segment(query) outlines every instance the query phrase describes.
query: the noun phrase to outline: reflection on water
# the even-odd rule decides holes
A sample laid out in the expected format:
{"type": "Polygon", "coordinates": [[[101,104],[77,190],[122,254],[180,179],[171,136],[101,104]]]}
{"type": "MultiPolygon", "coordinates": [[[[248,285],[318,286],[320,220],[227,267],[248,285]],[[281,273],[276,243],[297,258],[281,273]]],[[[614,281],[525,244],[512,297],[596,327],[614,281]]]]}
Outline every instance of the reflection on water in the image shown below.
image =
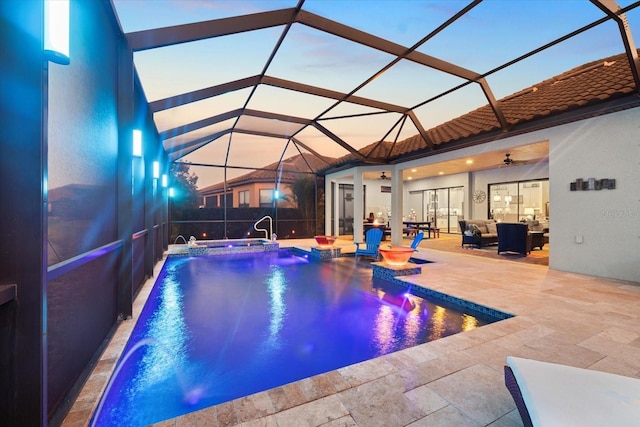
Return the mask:
{"type": "Polygon", "coordinates": [[[422,315],[423,311],[422,309],[423,303],[422,299],[409,294],[404,294],[414,303],[414,307],[408,314],[405,320],[404,325],[404,335],[408,341],[413,342],[417,342],[419,338],[420,329],[423,323],[422,315]]]}
{"type": "Polygon", "coordinates": [[[279,333],[283,326],[286,313],[286,307],[284,297],[287,287],[286,277],[281,266],[275,265],[271,267],[271,272],[266,281],[268,292],[270,299],[270,317],[268,347],[266,350],[274,348],[278,348],[280,345],[279,333]]]}
{"type": "Polygon", "coordinates": [[[187,362],[187,356],[186,343],[189,338],[189,332],[184,318],[182,305],[183,299],[180,283],[175,279],[175,271],[171,270],[163,283],[157,310],[148,323],[148,335],[158,340],[164,348],[157,346],[149,346],[142,367],[137,373],[130,392],[135,395],[141,389],[153,386],[167,379],[174,377],[176,368],[184,369],[187,362]]]}
{"type": "Polygon", "coordinates": [[[446,325],[445,321],[446,309],[440,306],[436,306],[431,312],[431,322],[432,326],[428,338],[430,342],[437,339],[442,338],[446,330],[446,325]]]}
{"type": "Polygon", "coordinates": [[[373,337],[378,354],[382,355],[402,348],[406,348],[445,337],[458,332],[472,330],[481,325],[476,317],[440,306],[409,293],[395,289],[391,290],[383,288],[375,289],[375,294],[381,303],[378,308],[373,325],[373,337]]]}
{"type": "Polygon", "coordinates": [[[465,314],[461,317],[463,317],[462,327],[462,331],[469,331],[477,328],[478,322],[478,321],[475,317],[465,314]]]}

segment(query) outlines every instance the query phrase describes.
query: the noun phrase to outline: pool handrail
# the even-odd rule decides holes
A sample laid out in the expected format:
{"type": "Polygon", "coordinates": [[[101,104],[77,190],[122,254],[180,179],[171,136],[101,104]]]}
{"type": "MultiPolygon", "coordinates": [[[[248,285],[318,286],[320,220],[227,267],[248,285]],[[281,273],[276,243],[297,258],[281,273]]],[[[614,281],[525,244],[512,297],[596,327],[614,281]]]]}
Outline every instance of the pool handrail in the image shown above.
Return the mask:
{"type": "Polygon", "coordinates": [[[269,240],[273,237],[273,220],[271,216],[267,215],[265,215],[257,221],[255,222],[253,226],[254,230],[259,231],[264,231],[265,233],[265,238],[269,240]],[[264,228],[257,228],[257,225],[265,219],[269,219],[269,230],[268,230],[264,228]]]}

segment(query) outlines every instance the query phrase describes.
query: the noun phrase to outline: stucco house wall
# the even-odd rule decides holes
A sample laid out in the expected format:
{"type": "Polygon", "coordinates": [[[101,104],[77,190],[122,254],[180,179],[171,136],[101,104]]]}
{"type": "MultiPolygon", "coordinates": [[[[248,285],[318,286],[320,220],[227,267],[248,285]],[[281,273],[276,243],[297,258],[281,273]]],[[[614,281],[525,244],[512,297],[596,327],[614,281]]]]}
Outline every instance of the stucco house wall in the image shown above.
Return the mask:
{"type": "Polygon", "coordinates": [[[599,276],[640,282],[640,109],[636,108],[554,128],[549,138],[550,144],[549,166],[551,187],[550,194],[551,226],[553,232],[550,238],[550,268],[599,276]],[[616,179],[615,190],[583,191],[570,191],[570,183],[579,178],[616,179]]]}

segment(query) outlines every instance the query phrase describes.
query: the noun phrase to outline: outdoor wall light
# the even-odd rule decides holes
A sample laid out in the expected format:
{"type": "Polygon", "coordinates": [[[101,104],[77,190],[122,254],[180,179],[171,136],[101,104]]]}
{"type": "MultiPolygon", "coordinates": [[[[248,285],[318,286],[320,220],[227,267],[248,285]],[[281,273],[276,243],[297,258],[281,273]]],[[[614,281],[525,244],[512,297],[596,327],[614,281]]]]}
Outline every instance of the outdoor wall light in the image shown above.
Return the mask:
{"type": "Polygon", "coordinates": [[[133,132],[133,151],[132,153],[134,157],[142,157],[142,133],[139,129],[134,129],[133,132]]]}
{"type": "Polygon", "coordinates": [[[153,164],[153,178],[157,179],[160,178],[160,164],[158,161],[154,161],[153,164]]]}
{"type": "Polygon", "coordinates": [[[161,184],[163,188],[166,188],[168,185],[168,176],[165,174],[163,174],[162,177],[161,184]]]}
{"type": "Polygon", "coordinates": [[[70,63],[69,50],[69,0],[44,0],[44,53],[47,60],[63,65],[67,65],[70,63]]]}

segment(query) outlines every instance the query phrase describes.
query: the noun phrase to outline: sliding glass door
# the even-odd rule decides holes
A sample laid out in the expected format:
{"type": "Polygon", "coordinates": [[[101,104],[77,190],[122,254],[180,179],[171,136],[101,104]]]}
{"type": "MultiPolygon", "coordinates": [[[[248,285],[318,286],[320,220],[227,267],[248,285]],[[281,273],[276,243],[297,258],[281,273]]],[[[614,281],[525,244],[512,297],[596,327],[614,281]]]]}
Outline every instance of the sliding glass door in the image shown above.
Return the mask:
{"type": "Polygon", "coordinates": [[[442,233],[454,233],[459,232],[459,228],[458,221],[462,216],[464,205],[464,187],[448,187],[446,188],[432,189],[415,191],[409,192],[409,199],[407,204],[410,215],[415,213],[417,221],[431,221],[431,228],[439,228],[442,233]]]}
{"type": "Polygon", "coordinates": [[[541,180],[522,181],[503,183],[489,184],[489,201],[490,217],[503,222],[517,222],[525,220],[548,220],[549,214],[549,179],[541,180]]]}

